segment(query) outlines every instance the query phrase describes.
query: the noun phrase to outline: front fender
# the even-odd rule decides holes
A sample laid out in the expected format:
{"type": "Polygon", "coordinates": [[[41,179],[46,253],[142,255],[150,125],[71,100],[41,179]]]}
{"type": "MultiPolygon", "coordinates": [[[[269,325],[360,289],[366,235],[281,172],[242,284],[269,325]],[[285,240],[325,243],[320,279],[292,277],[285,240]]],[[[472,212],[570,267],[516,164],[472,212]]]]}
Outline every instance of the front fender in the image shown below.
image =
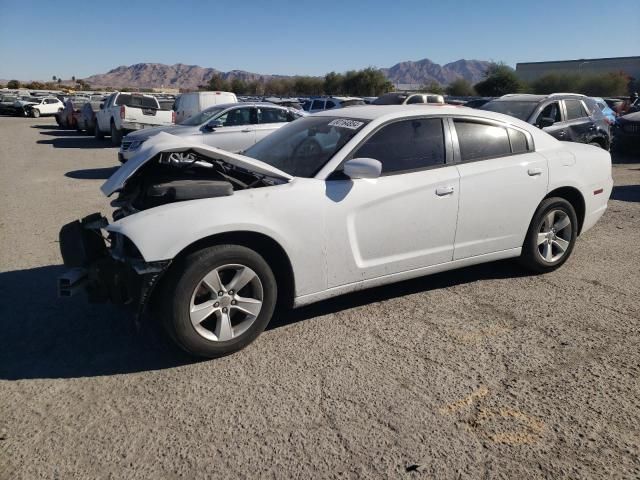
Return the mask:
{"type": "Polygon", "coordinates": [[[325,243],[324,213],[320,199],[324,196],[323,182],[311,180],[236,192],[231,196],[197,200],[169,204],[146,210],[124,218],[108,226],[107,231],[121,233],[133,242],[146,262],[171,260],[187,247],[202,239],[222,233],[251,232],[268,236],[279,244],[290,259],[296,280],[296,290],[298,295],[320,290],[326,286],[326,271],[324,259],[325,243]]]}

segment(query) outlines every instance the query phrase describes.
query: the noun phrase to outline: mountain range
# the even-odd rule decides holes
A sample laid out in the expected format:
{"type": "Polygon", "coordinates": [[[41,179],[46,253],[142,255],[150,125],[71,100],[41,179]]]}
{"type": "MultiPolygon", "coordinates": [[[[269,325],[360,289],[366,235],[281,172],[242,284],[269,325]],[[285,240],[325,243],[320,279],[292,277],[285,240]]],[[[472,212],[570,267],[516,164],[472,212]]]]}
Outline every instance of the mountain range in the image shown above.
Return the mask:
{"type": "MultiPolygon", "coordinates": [[[[188,89],[197,89],[199,85],[207,84],[212,77],[217,74],[226,80],[237,78],[246,81],[264,81],[274,78],[289,78],[285,75],[270,75],[254,73],[241,70],[234,70],[227,72],[220,71],[216,69],[184,64],[167,65],[156,63],[139,63],[131,66],[120,66],[106,73],[93,75],[84,79],[91,85],[97,87],[179,88],[188,89]]],[[[445,85],[458,78],[464,78],[473,84],[481,80],[490,62],[484,61],[463,59],[443,65],[435,63],[428,59],[424,59],[416,61],[406,61],[398,63],[389,68],[380,69],[393,84],[409,84],[420,85],[430,82],[435,82],[445,85]]]]}

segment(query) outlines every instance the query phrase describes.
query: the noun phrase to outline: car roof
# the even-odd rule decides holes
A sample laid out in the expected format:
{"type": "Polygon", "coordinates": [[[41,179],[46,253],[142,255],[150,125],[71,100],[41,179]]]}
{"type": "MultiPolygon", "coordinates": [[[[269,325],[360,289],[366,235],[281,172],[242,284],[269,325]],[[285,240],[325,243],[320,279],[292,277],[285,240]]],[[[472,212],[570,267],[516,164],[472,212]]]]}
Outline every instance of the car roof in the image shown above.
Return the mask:
{"type": "Polygon", "coordinates": [[[534,102],[540,102],[552,98],[556,98],[560,99],[567,98],[587,98],[583,95],[574,93],[555,93],[546,95],[532,94],[508,94],[491,101],[511,101],[534,102]]]}
{"type": "Polygon", "coordinates": [[[203,110],[204,111],[215,109],[225,109],[235,107],[267,107],[274,108],[288,109],[288,107],[269,102],[231,102],[229,103],[224,103],[213,105],[203,110]]]}
{"type": "Polygon", "coordinates": [[[395,116],[400,117],[404,116],[447,114],[467,114],[467,112],[477,112],[477,110],[455,106],[418,104],[420,105],[372,105],[352,106],[347,109],[333,110],[326,110],[313,114],[313,116],[335,116],[349,118],[372,120],[385,116],[395,116]]]}

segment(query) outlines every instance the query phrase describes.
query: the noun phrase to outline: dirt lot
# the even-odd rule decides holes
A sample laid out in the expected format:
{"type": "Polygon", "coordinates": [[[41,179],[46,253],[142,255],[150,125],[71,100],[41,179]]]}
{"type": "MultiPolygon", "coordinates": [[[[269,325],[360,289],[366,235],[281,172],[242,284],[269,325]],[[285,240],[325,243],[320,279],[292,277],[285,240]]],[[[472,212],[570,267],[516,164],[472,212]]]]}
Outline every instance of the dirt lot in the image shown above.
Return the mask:
{"type": "Polygon", "coordinates": [[[640,478],[640,156],[617,156],[614,174],[616,184],[607,214],[595,228],[580,238],[570,261],[556,273],[532,277],[510,262],[464,269],[339,298],[284,315],[248,349],[220,360],[196,362],[156,341],[135,334],[127,317],[113,307],[87,305],[82,298],[58,301],[54,282],[61,269],[56,235],[61,224],[109,206],[97,189],[116,167],[116,152],[107,142],[56,129],[51,119],[0,118],[0,479],[177,478],[629,478],[640,478]]]}

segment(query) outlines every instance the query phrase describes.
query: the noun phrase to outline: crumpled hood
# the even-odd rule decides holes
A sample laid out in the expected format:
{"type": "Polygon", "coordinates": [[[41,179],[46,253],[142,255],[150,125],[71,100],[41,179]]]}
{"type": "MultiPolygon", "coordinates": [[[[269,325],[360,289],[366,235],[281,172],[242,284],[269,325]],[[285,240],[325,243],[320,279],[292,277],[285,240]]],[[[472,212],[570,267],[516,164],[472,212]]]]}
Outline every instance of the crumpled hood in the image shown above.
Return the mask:
{"type": "Polygon", "coordinates": [[[273,178],[288,181],[293,180],[292,176],[270,165],[255,159],[199,143],[192,142],[180,137],[163,132],[160,132],[145,142],[139,152],[120,167],[101,187],[101,191],[108,196],[123,188],[127,181],[146,163],[154,158],[159,154],[165,152],[182,152],[191,150],[211,159],[221,160],[231,165],[239,167],[273,178]]]}

